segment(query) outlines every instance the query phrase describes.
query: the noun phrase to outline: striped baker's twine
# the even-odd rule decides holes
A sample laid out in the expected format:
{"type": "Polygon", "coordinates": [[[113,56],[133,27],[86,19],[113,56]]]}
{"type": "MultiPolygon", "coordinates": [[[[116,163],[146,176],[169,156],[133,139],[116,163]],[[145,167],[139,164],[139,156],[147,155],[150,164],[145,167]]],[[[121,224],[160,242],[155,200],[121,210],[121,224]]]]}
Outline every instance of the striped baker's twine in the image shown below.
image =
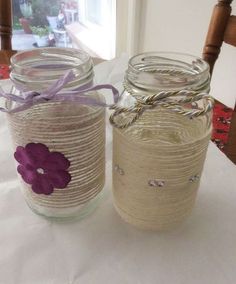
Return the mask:
{"type": "MultiPolygon", "coordinates": [[[[133,124],[143,113],[145,110],[153,108],[160,106],[184,116],[188,116],[191,118],[207,114],[213,108],[214,104],[214,99],[206,92],[201,89],[197,91],[191,90],[169,91],[163,91],[153,94],[147,96],[143,96],[137,97],[129,83],[125,79],[124,84],[124,90],[128,92],[132,96],[137,100],[134,105],[130,107],[122,107],[116,104],[113,105],[109,108],[115,111],[110,117],[110,123],[114,126],[121,129],[126,128],[133,124]],[[189,108],[183,107],[187,104],[195,103],[196,106],[199,101],[203,101],[203,106],[195,108],[189,108]],[[132,115],[129,117],[130,113],[132,115]]],[[[173,74],[167,72],[167,70],[165,70],[168,75],[173,74]]],[[[157,70],[162,73],[164,70],[157,70]]],[[[183,75],[182,73],[178,75],[183,75]]]]}

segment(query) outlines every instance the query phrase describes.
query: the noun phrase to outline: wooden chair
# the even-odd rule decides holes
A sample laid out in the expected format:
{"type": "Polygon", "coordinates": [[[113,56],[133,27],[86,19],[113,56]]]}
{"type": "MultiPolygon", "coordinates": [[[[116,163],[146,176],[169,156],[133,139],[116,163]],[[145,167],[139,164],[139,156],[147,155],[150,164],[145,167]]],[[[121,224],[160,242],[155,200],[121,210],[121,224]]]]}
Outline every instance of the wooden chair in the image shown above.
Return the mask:
{"type": "Polygon", "coordinates": [[[0,0],[0,51],[0,63],[9,64],[10,62],[10,57],[16,52],[12,50],[12,45],[11,41],[12,35],[12,0],[0,0]]]}
{"type": "Polygon", "coordinates": [[[11,50],[12,48],[11,40],[12,34],[12,0],[0,0],[0,29],[1,47],[1,51],[2,49],[7,50],[11,50]]]}
{"type": "MultiPolygon", "coordinates": [[[[218,0],[218,4],[214,8],[209,26],[205,44],[203,51],[203,58],[208,62],[210,66],[210,71],[212,75],[214,67],[216,61],[220,53],[223,42],[231,45],[236,47],[236,16],[231,15],[231,4],[233,0],[218,0]]],[[[236,105],[235,105],[232,118],[231,123],[228,139],[224,152],[236,165],[236,105]]]]}

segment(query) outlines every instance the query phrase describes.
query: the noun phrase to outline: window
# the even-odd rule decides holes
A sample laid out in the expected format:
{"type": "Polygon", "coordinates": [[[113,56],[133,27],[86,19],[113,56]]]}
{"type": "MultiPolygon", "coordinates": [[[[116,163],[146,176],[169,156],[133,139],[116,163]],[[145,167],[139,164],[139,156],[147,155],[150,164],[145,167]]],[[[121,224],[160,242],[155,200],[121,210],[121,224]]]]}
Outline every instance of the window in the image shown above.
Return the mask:
{"type": "Polygon", "coordinates": [[[86,15],[86,19],[91,23],[97,24],[98,25],[102,25],[102,1],[100,0],[88,0],[86,4],[86,10],[85,8],[86,15]]]}
{"type": "Polygon", "coordinates": [[[79,22],[84,28],[84,29],[80,36],[81,41],[86,45],[98,55],[104,58],[109,59],[113,58],[115,55],[116,28],[116,0],[78,0],[78,4],[79,22]]]}
{"type": "Polygon", "coordinates": [[[115,1],[111,0],[78,0],[79,2],[79,19],[80,23],[87,27],[96,27],[105,28],[107,23],[109,23],[111,20],[112,11],[112,7],[115,1]]]}

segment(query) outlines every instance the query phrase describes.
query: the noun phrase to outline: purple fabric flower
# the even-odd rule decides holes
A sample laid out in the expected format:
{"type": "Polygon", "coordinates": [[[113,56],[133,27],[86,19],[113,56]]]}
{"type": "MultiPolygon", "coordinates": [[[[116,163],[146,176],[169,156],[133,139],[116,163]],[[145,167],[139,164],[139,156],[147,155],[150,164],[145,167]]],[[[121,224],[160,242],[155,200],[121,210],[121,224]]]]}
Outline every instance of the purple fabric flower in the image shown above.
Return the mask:
{"type": "Polygon", "coordinates": [[[62,189],[66,187],[71,180],[71,176],[67,170],[70,166],[70,162],[62,153],[58,152],[50,152],[47,146],[43,144],[39,143],[29,143],[24,147],[18,146],[14,155],[15,159],[19,162],[17,169],[18,173],[21,175],[23,180],[28,184],[32,185],[32,189],[35,193],[40,194],[50,195],[54,190],[54,188],[62,189]]]}

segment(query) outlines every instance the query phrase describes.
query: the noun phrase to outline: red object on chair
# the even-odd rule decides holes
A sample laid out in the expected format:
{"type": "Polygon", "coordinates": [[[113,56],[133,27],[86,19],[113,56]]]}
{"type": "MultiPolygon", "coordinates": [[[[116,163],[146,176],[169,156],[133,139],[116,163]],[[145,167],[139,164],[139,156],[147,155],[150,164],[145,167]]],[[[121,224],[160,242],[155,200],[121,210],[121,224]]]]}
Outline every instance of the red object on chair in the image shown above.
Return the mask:
{"type": "MultiPolygon", "coordinates": [[[[204,48],[203,51],[203,59],[209,63],[211,73],[212,73],[216,61],[220,53],[223,42],[231,45],[236,47],[236,16],[231,15],[231,6],[232,0],[218,0],[218,4],[214,8],[209,26],[204,48]]],[[[216,102],[213,121],[214,126],[213,139],[216,143],[236,165],[236,104],[234,110],[228,108],[218,102],[216,102]]]]}

